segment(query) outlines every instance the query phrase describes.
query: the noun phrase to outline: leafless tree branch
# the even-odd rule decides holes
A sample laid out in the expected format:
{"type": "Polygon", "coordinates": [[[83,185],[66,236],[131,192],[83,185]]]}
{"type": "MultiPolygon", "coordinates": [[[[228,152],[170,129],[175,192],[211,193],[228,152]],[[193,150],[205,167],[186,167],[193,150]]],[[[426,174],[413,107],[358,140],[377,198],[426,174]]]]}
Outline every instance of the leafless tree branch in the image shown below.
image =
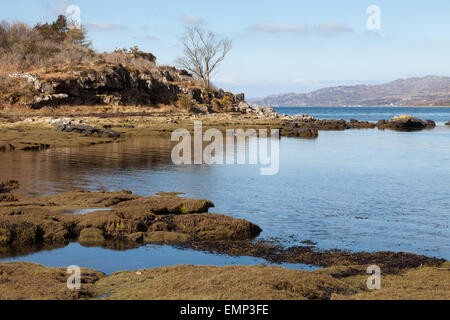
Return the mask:
{"type": "Polygon", "coordinates": [[[181,39],[184,50],[184,56],[177,59],[177,64],[181,67],[191,72],[203,81],[206,87],[211,87],[211,75],[216,68],[225,58],[232,47],[232,41],[228,39],[219,39],[214,33],[206,31],[197,27],[189,27],[181,39]]]}

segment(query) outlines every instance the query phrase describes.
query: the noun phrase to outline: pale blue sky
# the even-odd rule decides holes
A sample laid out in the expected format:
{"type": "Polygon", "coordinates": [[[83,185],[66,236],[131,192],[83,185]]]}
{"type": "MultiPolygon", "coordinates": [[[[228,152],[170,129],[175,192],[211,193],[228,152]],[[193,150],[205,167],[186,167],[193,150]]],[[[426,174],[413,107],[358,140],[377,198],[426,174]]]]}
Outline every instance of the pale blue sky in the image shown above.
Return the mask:
{"type": "Polygon", "coordinates": [[[449,54],[450,50],[450,1],[444,0],[422,1],[408,0],[281,0],[277,1],[257,0],[236,0],[218,1],[210,0],[172,1],[138,0],[119,1],[105,0],[16,0],[1,2],[0,7],[0,20],[14,21],[18,20],[33,24],[53,19],[70,5],[78,5],[81,9],[81,22],[89,27],[89,34],[96,50],[103,51],[136,45],[155,54],[160,64],[174,64],[174,59],[182,53],[178,38],[188,24],[196,24],[233,40],[234,47],[226,61],[221,66],[214,80],[215,85],[236,92],[244,92],[250,97],[259,97],[271,94],[290,92],[305,92],[327,86],[362,83],[373,84],[401,78],[433,74],[450,76],[449,54]],[[368,32],[366,22],[369,16],[366,12],[368,5],[378,5],[381,10],[381,30],[368,32]]]}

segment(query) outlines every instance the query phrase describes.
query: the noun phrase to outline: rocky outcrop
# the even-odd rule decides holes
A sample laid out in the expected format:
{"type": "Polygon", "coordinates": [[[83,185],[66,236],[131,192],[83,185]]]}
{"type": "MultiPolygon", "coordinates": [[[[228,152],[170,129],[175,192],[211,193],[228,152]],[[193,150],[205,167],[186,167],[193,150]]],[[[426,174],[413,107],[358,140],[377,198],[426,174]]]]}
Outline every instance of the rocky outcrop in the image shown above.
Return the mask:
{"type": "Polygon", "coordinates": [[[300,132],[299,129],[309,129],[329,131],[338,131],[350,129],[368,129],[375,128],[376,124],[371,122],[363,121],[358,121],[352,118],[349,122],[342,119],[338,120],[320,120],[316,118],[312,117],[308,115],[298,115],[300,116],[295,116],[286,121],[284,128],[285,132],[289,132],[295,129],[294,131],[300,132]]]}
{"type": "Polygon", "coordinates": [[[436,122],[429,120],[423,121],[417,118],[410,116],[396,116],[389,120],[382,120],[378,121],[377,126],[380,129],[389,129],[399,131],[419,131],[425,129],[431,129],[436,127],[436,122]]]}
{"type": "Polygon", "coordinates": [[[214,207],[213,203],[207,200],[182,198],[172,195],[166,195],[143,198],[135,195],[128,191],[114,192],[94,192],[73,191],[47,197],[27,199],[15,199],[13,207],[10,202],[0,202],[0,249],[18,245],[55,244],[62,244],[76,240],[82,243],[101,245],[105,242],[123,240],[150,243],[201,241],[224,240],[239,240],[251,239],[257,236],[261,231],[260,227],[242,219],[238,219],[218,214],[212,214],[208,213],[209,208],[214,207]],[[81,214],[76,213],[85,208],[98,208],[98,211],[81,214]]]}
{"type": "Polygon", "coordinates": [[[450,121],[445,124],[449,126],[450,126],[450,121]]]}
{"type": "Polygon", "coordinates": [[[84,124],[82,120],[74,120],[65,118],[61,119],[51,120],[50,123],[54,126],[56,130],[63,132],[74,132],[79,133],[90,136],[94,136],[114,138],[118,138],[122,135],[114,130],[108,129],[100,129],[84,124]]]}
{"type": "Polygon", "coordinates": [[[33,93],[32,97],[28,97],[24,103],[35,109],[46,107],[56,107],[60,105],[141,105],[152,106],[160,104],[176,104],[181,96],[188,97],[199,109],[199,113],[211,111],[214,105],[218,106],[219,111],[227,111],[228,106],[236,106],[245,99],[244,94],[235,95],[221,90],[210,89],[199,86],[193,76],[186,71],[170,67],[155,67],[151,70],[138,70],[132,67],[119,64],[113,65],[106,64],[95,69],[88,67],[74,67],[54,76],[33,75],[29,73],[15,73],[7,76],[12,79],[22,79],[29,84],[33,93]]]}
{"type": "Polygon", "coordinates": [[[261,117],[269,117],[273,118],[278,116],[278,115],[274,109],[267,107],[263,107],[255,105],[254,106],[250,106],[247,102],[243,101],[242,101],[236,106],[234,106],[232,111],[242,113],[240,114],[244,114],[255,115],[261,117]]]}
{"type": "Polygon", "coordinates": [[[313,139],[318,138],[319,134],[318,129],[314,128],[301,128],[296,122],[295,124],[282,128],[281,133],[282,136],[290,137],[294,137],[308,139],[313,139]]]}

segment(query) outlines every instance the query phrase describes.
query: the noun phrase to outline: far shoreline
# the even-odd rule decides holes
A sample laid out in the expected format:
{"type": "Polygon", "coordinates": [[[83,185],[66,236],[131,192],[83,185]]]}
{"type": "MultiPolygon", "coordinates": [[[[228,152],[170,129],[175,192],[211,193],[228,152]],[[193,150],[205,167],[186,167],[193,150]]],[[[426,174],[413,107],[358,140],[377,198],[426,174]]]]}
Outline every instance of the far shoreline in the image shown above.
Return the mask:
{"type": "Polygon", "coordinates": [[[450,106],[270,106],[268,107],[275,108],[400,108],[450,108],[450,106]]]}

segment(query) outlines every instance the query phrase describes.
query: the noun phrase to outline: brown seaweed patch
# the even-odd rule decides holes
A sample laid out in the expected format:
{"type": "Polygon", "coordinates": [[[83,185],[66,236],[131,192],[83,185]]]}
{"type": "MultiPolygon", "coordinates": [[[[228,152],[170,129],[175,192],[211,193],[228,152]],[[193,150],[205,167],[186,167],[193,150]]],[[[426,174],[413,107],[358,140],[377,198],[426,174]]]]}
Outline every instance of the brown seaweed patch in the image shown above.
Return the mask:
{"type": "MultiPolygon", "coordinates": [[[[199,241],[188,244],[184,244],[183,247],[215,253],[225,254],[233,256],[251,256],[261,258],[273,263],[298,263],[325,267],[340,266],[358,266],[379,265],[384,274],[395,274],[405,269],[416,268],[422,266],[440,266],[446,261],[443,259],[402,252],[357,252],[353,253],[340,250],[329,250],[321,251],[309,246],[295,246],[286,248],[278,244],[271,241],[221,241],[213,242],[199,241]]],[[[345,270],[349,275],[353,275],[354,270],[345,270]]],[[[337,274],[336,277],[343,277],[347,274],[337,274]]],[[[361,273],[366,271],[361,268],[361,273]]]]}

